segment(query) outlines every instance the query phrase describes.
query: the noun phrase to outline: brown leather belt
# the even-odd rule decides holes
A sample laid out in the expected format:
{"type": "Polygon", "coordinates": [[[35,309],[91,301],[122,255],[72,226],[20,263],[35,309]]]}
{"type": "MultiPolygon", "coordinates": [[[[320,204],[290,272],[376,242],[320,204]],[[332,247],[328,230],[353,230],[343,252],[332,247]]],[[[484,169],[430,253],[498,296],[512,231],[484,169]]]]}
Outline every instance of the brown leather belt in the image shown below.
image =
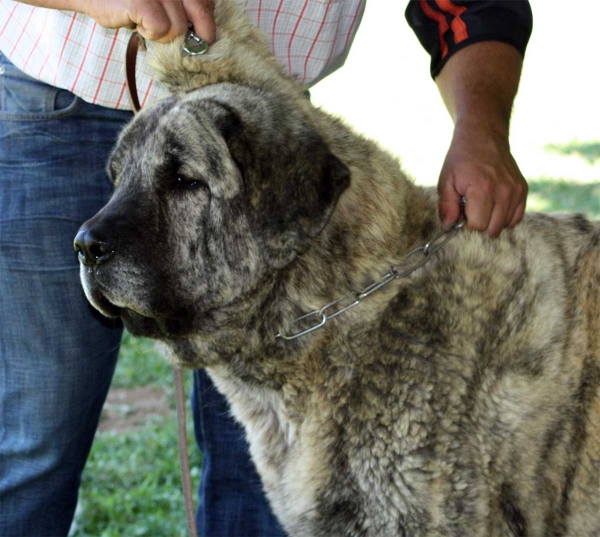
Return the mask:
{"type": "MultiPolygon", "coordinates": [[[[189,537],[198,537],[193,501],[190,474],[186,424],[185,393],[182,370],[173,366],[173,371],[175,386],[178,432],[178,446],[182,486],[189,537]]],[[[128,43],[125,62],[127,86],[133,110],[137,113],[141,110],[136,85],[136,59],[139,48],[145,49],[145,43],[143,39],[137,32],[133,32],[128,43]]]]}

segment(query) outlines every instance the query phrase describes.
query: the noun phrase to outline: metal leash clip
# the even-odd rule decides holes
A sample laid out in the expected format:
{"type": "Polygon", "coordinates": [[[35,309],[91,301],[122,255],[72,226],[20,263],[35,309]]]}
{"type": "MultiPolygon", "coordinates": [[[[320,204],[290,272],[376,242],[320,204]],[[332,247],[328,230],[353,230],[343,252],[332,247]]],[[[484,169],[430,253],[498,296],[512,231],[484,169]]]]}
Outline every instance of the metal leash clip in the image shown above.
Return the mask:
{"type": "Polygon", "coordinates": [[[203,55],[208,51],[209,47],[208,43],[194,33],[193,28],[190,28],[187,33],[185,39],[183,49],[187,54],[192,56],[203,55]]]}

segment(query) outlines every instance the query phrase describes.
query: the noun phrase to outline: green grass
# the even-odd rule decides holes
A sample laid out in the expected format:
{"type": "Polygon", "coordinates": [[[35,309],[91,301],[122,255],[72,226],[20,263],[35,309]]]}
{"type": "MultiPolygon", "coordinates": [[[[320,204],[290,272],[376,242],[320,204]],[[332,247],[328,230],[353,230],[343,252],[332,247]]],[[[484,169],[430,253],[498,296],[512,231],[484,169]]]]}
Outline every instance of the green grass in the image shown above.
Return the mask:
{"type": "MultiPolygon", "coordinates": [[[[81,511],[77,518],[77,528],[73,534],[77,537],[128,537],[132,536],[165,537],[186,536],[186,531],[183,498],[181,493],[178,463],[176,423],[174,419],[151,422],[141,431],[125,434],[104,433],[98,435],[84,474],[81,491],[81,511]]],[[[193,481],[197,484],[200,471],[200,453],[189,446],[193,481]]]]}
{"type": "MultiPolygon", "coordinates": [[[[173,377],[170,364],[159,354],[151,340],[133,337],[125,331],[119,356],[119,360],[111,386],[121,388],[130,388],[138,386],[158,386],[171,393],[173,389],[173,377]]],[[[189,378],[188,373],[184,377],[189,378]]]]}
{"type": "MultiPolygon", "coordinates": [[[[183,501],[180,486],[177,447],[176,421],[174,417],[150,421],[142,430],[118,435],[106,433],[98,434],[84,475],[80,496],[81,511],[77,517],[77,527],[72,537],[129,537],[138,536],[161,537],[174,537],[186,535],[183,501]]],[[[156,351],[152,342],[125,334],[113,385],[119,387],[158,386],[165,390],[171,405],[174,406],[171,368],[156,351]]],[[[573,181],[542,178],[529,181],[530,191],[528,210],[581,212],[592,218],[600,219],[600,182],[580,183],[573,181]]],[[[200,470],[201,456],[190,438],[190,462],[195,483],[197,483],[200,470]]],[[[186,382],[188,396],[191,389],[188,373],[186,382]]]]}
{"type": "Polygon", "coordinates": [[[542,178],[528,181],[529,187],[528,210],[546,212],[565,212],[582,213],[591,219],[600,219],[600,181],[583,183],[569,180],[548,178],[542,178]]]}
{"type": "Polygon", "coordinates": [[[581,141],[575,140],[567,144],[547,144],[544,148],[548,151],[570,156],[570,155],[574,155],[584,159],[589,163],[593,164],[600,159],[600,141],[581,141]]]}
{"type": "MultiPolygon", "coordinates": [[[[72,537],[175,537],[187,535],[185,524],[183,497],[181,490],[177,444],[177,429],[174,411],[172,417],[151,419],[142,430],[118,434],[112,433],[98,433],[83,476],[76,525],[72,531],[72,537]]],[[[165,390],[170,406],[174,407],[173,382],[170,365],[157,353],[151,341],[132,337],[125,333],[118,364],[113,383],[115,387],[158,386],[165,390]]],[[[193,440],[190,412],[188,407],[188,444],[194,490],[197,486],[202,457],[193,440]]],[[[191,375],[186,374],[186,394],[191,394],[191,375]]]]}

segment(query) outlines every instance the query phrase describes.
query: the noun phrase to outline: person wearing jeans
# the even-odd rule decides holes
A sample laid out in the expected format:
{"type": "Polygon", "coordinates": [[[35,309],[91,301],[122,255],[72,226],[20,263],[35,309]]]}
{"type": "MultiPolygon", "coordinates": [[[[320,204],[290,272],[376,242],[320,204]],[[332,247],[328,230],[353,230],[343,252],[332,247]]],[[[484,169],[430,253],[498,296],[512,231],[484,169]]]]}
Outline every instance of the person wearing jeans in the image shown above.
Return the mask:
{"type": "MultiPolygon", "coordinates": [[[[0,0],[0,305],[0,537],[60,537],[68,534],[76,504],[81,473],[88,455],[115,366],[122,332],[120,323],[103,318],[86,301],[78,278],[79,266],[71,243],[80,225],[106,204],[112,189],[104,171],[107,159],[121,129],[132,117],[123,74],[124,50],[131,25],[147,38],[166,42],[185,31],[190,20],[198,34],[211,43],[216,35],[209,0],[27,0],[27,4],[10,0],[0,0]]],[[[527,189],[508,149],[508,119],[531,26],[529,4],[521,1],[480,1],[474,14],[465,1],[425,0],[408,3],[407,19],[432,57],[432,73],[457,127],[440,181],[442,219],[452,218],[463,194],[477,203],[467,204],[467,216],[473,227],[494,235],[504,227],[516,224],[521,216],[527,189]]],[[[278,537],[284,534],[271,513],[247,450],[243,432],[228,414],[227,405],[204,372],[195,372],[192,405],[197,442],[204,455],[198,507],[198,534],[211,537],[278,537]]],[[[245,0],[246,11],[271,39],[273,51],[308,87],[342,65],[362,16],[364,0],[309,2],[294,0],[245,0]]],[[[138,86],[142,103],[149,104],[167,93],[153,79],[141,56],[138,68],[138,86]]]]}
{"type": "Polygon", "coordinates": [[[112,191],[104,171],[108,155],[119,131],[132,117],[132,112],[106,109],[87,103],[68,91],[50,86],[25,75],[2,56],[0,60],[0,329],[0,536],[66,535],[70,526],[82,469],[88,454],[115,367],[122,331],[120,324],[97,315],[83,296],[78,276],[79,265],[71,241],[82,222],[94,215],[107,201],[112,191]]]}

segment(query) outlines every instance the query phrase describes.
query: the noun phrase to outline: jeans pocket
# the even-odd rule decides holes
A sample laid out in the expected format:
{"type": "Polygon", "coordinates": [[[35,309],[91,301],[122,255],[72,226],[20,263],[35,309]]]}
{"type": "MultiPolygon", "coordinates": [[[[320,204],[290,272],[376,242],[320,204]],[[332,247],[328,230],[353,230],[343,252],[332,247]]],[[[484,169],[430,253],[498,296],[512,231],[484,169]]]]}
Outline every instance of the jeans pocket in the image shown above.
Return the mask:
{"type": "Polygon", "coordinates": [[[81,99],[69,91],[51,86],[26,75],[0,54],[0,120],[27,121],[53,120],[68,116],[77,112],[84,103],[81,99]]]}

